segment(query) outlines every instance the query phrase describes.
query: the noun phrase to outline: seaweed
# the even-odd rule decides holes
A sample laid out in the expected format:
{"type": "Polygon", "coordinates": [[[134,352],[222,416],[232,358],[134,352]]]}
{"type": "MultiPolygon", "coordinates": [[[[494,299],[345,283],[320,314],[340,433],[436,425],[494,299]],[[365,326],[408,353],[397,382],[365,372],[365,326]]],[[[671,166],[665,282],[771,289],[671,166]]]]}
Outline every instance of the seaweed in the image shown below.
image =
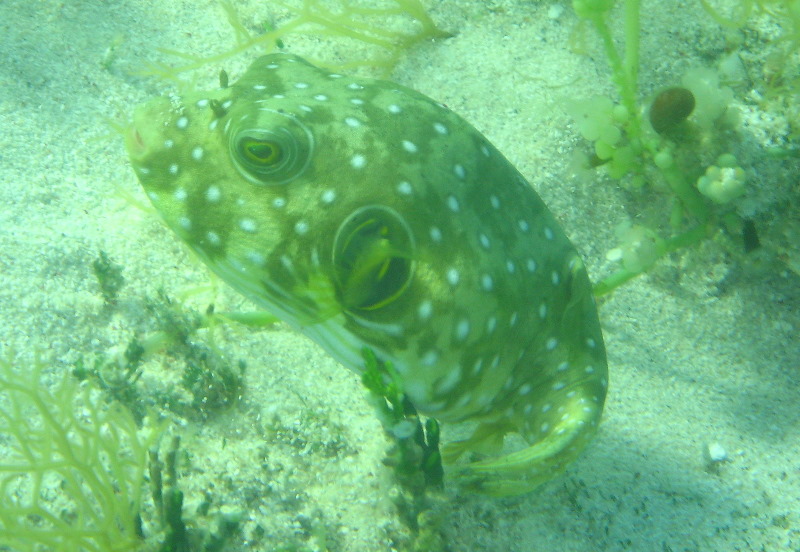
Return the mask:
{"type": "Polygon", "coordinates": [[[439,446],[439,425],[435,419],[429,418],[423,422],[416,410],[403,391],[398,375],[391,362],[381,362],[369,348],[363,348],[362,353],[366,367],[361,377],[363,386],[369,391],[371,399],[386,434],[394,443],[383,463],[391,467],[401,491],[394,498],[395,505],[402,519],[413,535],[413,540],[406,549],[417,551],[434,552],[446,550],[445,540],[441,532],[444,474],[439,446]]]}
{"type": "Polygon", "coordinates": [[[130,412],[118,402],[109,403],[99,389],[88,382],[79,383],[68,374],[63,374],[52,389],[44,383],[43,371],[48,365],[40,360],[22,369],[0,359],[0,445],[7,449],[0,463],[0,550],[4,545],[18,552],[49,550],[81,550],[89,552],[109,552],[137,550],[143,539],[139,515],[143,500],[143,483],[147,468],[148,451],[164,430],[164,423],[155,423],[140,430],[130,412]]]}
{"type": "Polygon", "coordinates": [[[366,47],[370,53],[366,58],[350,57],[357,48],[344,48],[346,59],[310,60],[317,65],[344,71],[358,67],[370,67],[387,76],[407,50],[422,42],[453,36],[435,25],[419,0],[385,0],[370,5],[356,0],[337,0],[329,3],[322,0],[274,1],[270,5],[279,9],[282,16],[277,24],[270,20],[259,25],[257,34],[250,31],[240,18],[231,2],[227,0],[220,0],[220,6],[235,34],[236,44],[233,48],[208,57],[202,57],[162,48],[160,52],[184,59],[185,63],[174,66],[159,64],[150,66],[146,72],[177,82],[180,74],[205,66],[222,62],[244,52],[255,50],[262,54],[271,53],[284,48],[290,39],[300,36],[309,36],[316,40],[333,39],[338,47],[350,44],[366,47]]]}
{"type": "Polygon", "coordinates": [[[594,285],[595,296],[607,294],[629,280],[648,271],[669,254],[694,246],[721,234],[741,234],[746,222],[738,212],[736,200],[746,193],[746,183],[752,171],[732,153],[742,151],[738,114],[733,105],[734,91],[723,82],[719,71],[703,67],[690,68],[683,76],[680,84],[672,84],[643,100],[639,98],[638,80],[640,24],[640,0],[573,0],[573,7],[581,22],[581,29],[592,28],[600,38],[619,100],[601,96],[572,101],[568,108],[584,138],[593,144],[593,153],[583,161],[587,168],[602,170],[633,192],[645,188],[666,195],[670,206],[666,213],[653,213],[649,217],[637,212],[638,224],[625,223],[617,229],[618,245],[608,250],[607,259],[623,266],[594,285]],[[623,48],[619,48],[614,38],[611,11],[618,5],[623,11],[623,48]]]}

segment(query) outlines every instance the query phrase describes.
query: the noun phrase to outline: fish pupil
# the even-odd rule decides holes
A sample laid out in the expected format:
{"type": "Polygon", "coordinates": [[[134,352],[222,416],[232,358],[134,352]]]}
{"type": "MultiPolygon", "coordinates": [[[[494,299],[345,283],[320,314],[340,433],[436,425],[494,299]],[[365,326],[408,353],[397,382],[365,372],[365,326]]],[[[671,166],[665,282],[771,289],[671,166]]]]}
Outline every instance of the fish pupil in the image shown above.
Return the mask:
{"type": "Polygon", "coordinates": [[[262,165],[271,165],[280,161],[281,155],[281,150],[279,146],[273,142],[249,138],[244,140],[242,148],[249,160],[262,165]]]}

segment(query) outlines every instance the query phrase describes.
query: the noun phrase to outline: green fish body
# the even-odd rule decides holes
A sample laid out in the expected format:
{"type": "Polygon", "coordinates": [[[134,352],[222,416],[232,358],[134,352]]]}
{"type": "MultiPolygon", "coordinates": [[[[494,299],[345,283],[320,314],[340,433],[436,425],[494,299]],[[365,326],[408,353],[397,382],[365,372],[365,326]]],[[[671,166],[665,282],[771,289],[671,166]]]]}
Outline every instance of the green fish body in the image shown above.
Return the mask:
{"type": "Polygon", "coordinates": [[[148,196],[168,225],[215,273],[241,293],[313,339],[345,366],[360,372],[363,346],[396,367],[406,394],[420,412],[446,422],[474,422],[477,428],[469,439],[450,444],[445,456],[452,460],[465,451],[481,457],[458,467],[464,480],[486,493],[501,495],[526,492],[562,471],[595,433],[608,387],[605,351],[590,282],[575,249],[524,177],[473,127],[439,103],[396,83],[340,75],[314,66],[294,55],[274,54],[258,58],[236,84],[210,92],[158,99],[139,108],[125,137],[132,165],[148,196]],[[507,433],[520,434],[528,445],[510,453],[498,453],[507,433]]]}

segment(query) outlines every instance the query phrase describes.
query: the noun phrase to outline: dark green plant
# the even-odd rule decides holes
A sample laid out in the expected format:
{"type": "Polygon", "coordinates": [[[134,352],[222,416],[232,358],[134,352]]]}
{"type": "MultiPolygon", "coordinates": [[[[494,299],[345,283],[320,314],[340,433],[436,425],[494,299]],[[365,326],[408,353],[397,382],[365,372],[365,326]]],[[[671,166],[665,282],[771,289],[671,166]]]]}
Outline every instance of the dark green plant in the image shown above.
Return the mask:
{"type": "MultiPolygon", "coordinates": [[[[240,514],[221,514],[209,524],[195,523],[190,528],[184,518],[183,504],[184,494],[179,487],[178,460],[180,448],[180,436],[174,435],[167,451],[162,454],[156,449],[151,449],[149,468],[151,491],[159,523],[162,530],[158,552],[221,552],[231,537],[238,531],[241,519],[240,514]]],[[[206,518],[211,499],[207,496],[207,501],[202,503],[195,515],[200,518],[206,518]]]]}
{"type": "MultiPolygon", "coordinates": [[[[104,351],[96,354],[92,361],[83,356],[76,362],[73,374],[80,379],[92,379],[114,399],[126,405],[138,420],[142,419],[147,408],[154,406],[154,397],[145,397],[136,386],[146,368],[146,361],[169,360],[165,365],[175,366],[182,370],[180,381],[184,391],[165,389],[158,398],[160,404],[176,414],[192,419],[205,420],[237,402],[244,391],[243,375],[246,368],[244,361],[231,362],[213,343],[213,331],[221,320],[235,320],[239,318],[238,313],[228,313],[223,316],[213,314],[212,309],[205,315],[190,310],[161,291],[157,297],[147,299],[144,310],[147,314],[146,324],[154,329],[143,335],[134,336],[120,355],[104,351]],[[200,337],[200,330],[207,330],[208,336],[200,337]]],[[[262,322],[267,319],[260,313],[255,313],[252,317],[242,316],[245,320],[255,319],[262,322]]]]}
{"type": "Polygon", "coordinates": [[[112,261],[105,251],[100,250],[98,258],[92,262],[92,268],[99,285],[101,294],[107,304],[115,304],[119,292],[124,285],[125,280],[122,274],[122,267],[116,263],[112,261]]]}
{"type": "Polygon", "coordinates": [[[408,550],[431,552],[446,550],[441,528],[444,474],[439,446],[439,424],[432,418],[422,421],[413,405],[404,393],[398,374],[391,363],[379,361],[370,349],[365,348],[362,352],[365,363],[365,369],[361,376],[364,387],[369,391],[371,401],[375,407],[383,427],[393,444],[384,462],[392,468],[401,491],[394,501],[404,522],[412,532],[413,542],[409,545],[408,550]]]}

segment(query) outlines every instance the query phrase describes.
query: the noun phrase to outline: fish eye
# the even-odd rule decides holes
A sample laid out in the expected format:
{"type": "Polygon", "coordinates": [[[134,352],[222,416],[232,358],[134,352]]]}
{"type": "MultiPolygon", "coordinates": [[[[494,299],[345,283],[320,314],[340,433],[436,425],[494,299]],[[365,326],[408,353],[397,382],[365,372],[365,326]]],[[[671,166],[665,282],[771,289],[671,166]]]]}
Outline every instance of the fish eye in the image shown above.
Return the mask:
{"type": "Polygon", "coordinates": [[[289,114],[271,110],[261,110],[255,120],[245,119],[246,125],[234,125],[230,132],[229,149],[232,161],[239,172],[252,183],[262,185],[284,185],[301,176],[308,168],[314,149],[313,136],[304,124],[289,114]]]}
{"type": "Polygon", "coordinates": [[[276,142],[250,137],[242,137],[239,148],[243,155],[247,157],[248,161],[254,164],[260,164],[266,166],[273,165],[281,160],[281,146],[276,142]]]}
{"type": "Polygon", "coordinates": [[[387,206],[366,206],[352,213],[338,229],[334,240],[333,263],[339,296],[345,308],[358,311],[374,311],[390,304],[399,298],[407,288],[413,275],[415,246],[410,229],[400,215],[387,206]]]}

